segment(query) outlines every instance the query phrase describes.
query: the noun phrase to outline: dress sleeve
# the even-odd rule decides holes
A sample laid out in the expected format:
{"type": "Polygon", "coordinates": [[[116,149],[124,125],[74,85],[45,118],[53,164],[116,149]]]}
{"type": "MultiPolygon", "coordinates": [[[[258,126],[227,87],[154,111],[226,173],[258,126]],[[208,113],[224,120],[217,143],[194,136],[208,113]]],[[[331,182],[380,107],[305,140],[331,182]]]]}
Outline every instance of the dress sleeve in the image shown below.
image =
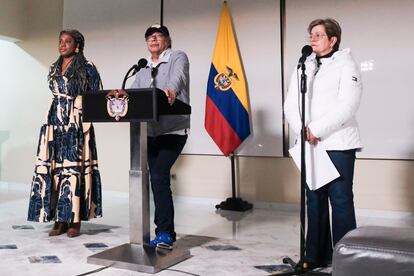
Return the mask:
{"type": "Polygon", "coordinates": [[[100,75],[97,69],[94,64],[90,63],[89,62],[86,66],[86,71],[88,83],[88,90],[96,91],[102,89],[102,85],[100,75]]]}

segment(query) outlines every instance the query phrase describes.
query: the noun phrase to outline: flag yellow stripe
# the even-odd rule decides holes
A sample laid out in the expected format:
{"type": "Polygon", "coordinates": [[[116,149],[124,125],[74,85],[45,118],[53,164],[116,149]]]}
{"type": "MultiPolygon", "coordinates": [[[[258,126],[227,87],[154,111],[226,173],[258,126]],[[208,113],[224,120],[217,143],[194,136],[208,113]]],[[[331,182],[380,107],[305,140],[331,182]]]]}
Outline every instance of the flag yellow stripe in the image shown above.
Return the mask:
{"type": "Polygon", "coordinates": [[[237,75],[232,77],[231,76],[232,82],[231,88],[248,113],[249,109],[245,77],[237,45],[227,4],[224,3],[221,14],[217,37],[212,62],[219,73],[229,74],[229,67],[237,75]]]}

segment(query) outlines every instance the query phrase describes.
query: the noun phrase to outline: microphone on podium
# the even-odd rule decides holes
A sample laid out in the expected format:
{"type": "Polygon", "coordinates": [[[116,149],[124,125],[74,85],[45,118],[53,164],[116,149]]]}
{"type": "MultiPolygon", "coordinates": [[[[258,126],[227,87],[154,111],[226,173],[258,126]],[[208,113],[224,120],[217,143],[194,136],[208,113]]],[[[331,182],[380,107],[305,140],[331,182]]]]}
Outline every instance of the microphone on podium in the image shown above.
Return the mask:
{"type": "Polygon", "coordinates": [[[139,70],[147,66],[148,62],[147,59],[143,58],[141,58],[137,63],[137,64],[133,66],[134,69],[131,75],[131,77],[136,74],[139,70]]]}
{"type": "Polygon", "coordinates": [[[125,86],[127,79],[133,76],[141,69],[147,66],[148,61],[146,59],[142,58],[138,61],[138,63],[132,66],[127,72],[124,78],[122,85],[122,89],[125,89],[125,86]],[[131,72],[132,70],[132,74],[130,75],[129,75],[131,72]]]}

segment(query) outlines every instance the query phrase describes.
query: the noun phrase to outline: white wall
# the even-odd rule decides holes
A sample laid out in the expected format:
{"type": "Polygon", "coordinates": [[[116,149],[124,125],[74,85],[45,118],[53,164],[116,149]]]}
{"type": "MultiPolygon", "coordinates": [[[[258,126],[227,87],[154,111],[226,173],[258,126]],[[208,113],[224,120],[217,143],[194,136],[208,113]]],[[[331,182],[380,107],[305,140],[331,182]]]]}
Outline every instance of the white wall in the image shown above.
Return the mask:
{"type": "MultiPolygon", "coordinates": [[[[281,92],[280,56],[278,20],[279,16],[277,1],[261,0],[253,3],[249,0],[233,0],[228,3],[234,19],[234,24],[246,73],[252,112],[252,134],[242,146],[241,153],[247,155],[282,156],[282,139],[281,127],[282,123],[281,92]],[[255,32],[255,37],[259,38],[260,43],[267,43],[268,52],[263,50],[263,46],[257,47],[258,39],[251,39],[250,32],[255,32]],[[274,28],[262,28],[262,26],[271,26],[274,28]],[[266,62],[270,59],[276,62],[266,62]],[[262,15],[259,19],[257,13],[262,15]]],[[[96,64],[103,80],[104,89],[119,88],[124,75],[131,65],[140,58],[149,56],[144,37],[144,31],[151,25],[160,21],[160,1],[136,0],[126,0],[119,2],[107,0],[65,1],[64,12],[64,28],[76,28],[82,31],[86,38],[85,55],[96,64]]],[[[221,1],[182,0],[178,1],[165,1],[164,10],[164,23],[170,28],[173,48],[184,50],[188,54],[190,61],[190,83],[192,112],[191,135],[183,152],[194,154],[218,154],[219,150],[204,129],[204,111],[207,79],[212,57],[222,5],[221,1]]],[[[129,152],[129,127],[125,124],[110,124],[96,123],[97,143],[101,172],[108,185],[119,185],[128,181],[129,152]],[[114,159],[118,163],[117,170],[114,169],[114,159]],[[116,151],[112,150],[116,140],[116,151]]]]}
{"type": "MultiPolygon", "coordinates": [[[[239,155],[250,156],[283,156],[282,121],[281,61],[279,11],[279,1],[269,0],[229,0],[228,4],[245,74],[250,106],[251,134],[236,151],[239,155]]],[[[222,1],[186,0],[170,0],[164,2],[164,24],[169,27],[172,34],[173,48],[183,50],[188,54],[190,61],[190,93],[192,110],[191,121],[191,133],[183,152],[193,154],[222,154],[217,146],[207,133],[204,127],[206,92],[207,82],[215,44],[221,10],[223,5],[222,1]]]]}
{"type": "Polygon", "coordinates": [[[414,96],[412,89],[412,65],[414,61],[414,55],[412,49],[413,39],[412,35],[414,1],[410,0],[315,0],[286,0],[286,28],[287,36],[286,61],[288,65],[285,67],[289,76],[299,55],[301,47],[306,43],[307,26],[313,19],[331,17],[337,19],[342,29],[342,39],[340,48],[350,48],[357,63],[361,66],[363,91],[361,104],[357,114],[364,149],[356,157],[384,159],[414,159],[414,110],[413,106],[414,96]]]}
{"type": "MultiPolygon", "coordinates": [[[[160,10],[160,1],[144,0],[124,0],[120,1],[106,0],[72,0],[64,2],[64,11],[63,24],[64,28],[73,28],[78,29],[85,35],[85,56],[96,65],[103,81],[104,89],[120,88],[125,74],[131,66],[137,62],[141,57],[147,56],[147,52],[144,35],[146,29],[151,25],[159,22],[160,10]]],[[[129,124],[117,124],[95,123],[99,166],[104,188],[112,190],[119,190],[124,191],[128,189],[130,155],[129,150],[129,124]]],[[[127,82],[127,86],[132,83],[127,82]]]]}
{"type": "Polygon", "coordinates": [[[11,41],[15,41],[23,39],[26,34],[27,20],[27,16],[26,12],[27,8],[27,0],[0,0],[0,39],[6,39],[11,41]]]}
{"type": "MultiPolygon", "coordinates": [[[[11,44],[0,43],[0,94],[3,103],[0,112],[0,180],[5,181],[30,183],[33,167],[39,128],[48,107],[50,96],[46,82],[47,67],[58,57],[56,47],[58,33],[62,27],[63,1],[47,0],[32,0],[31,29],[30,36],[16,47],[11,44]]],[[[108,0],[99,0],[99,5],[86,5],[97,0],[78,1],[72,0],[65,2],[65,27],[77,27],[86,35],[86,56],[96,63],[103,77],[105,88],[118,87],[126,71],[133,62],[145,52],[143,33],[148,25],[159,20],[159,1],[148,0],[143,2],[145,12],[139,10],[135,0],[112,1],[108,0]],[[118,43],[115,39],[129,37],[135,50],[128,50],[130,46],[118,43]],[[132,15],[143,18],[141,24],[129,22],[132,15]],[[114,41],[101,44],[99,39],[106,39],[113,36],[114,41]],[[87,19],[89,23],[83,26],[75,24],[87,19]],[[80,9],[87,11],[87,15],[80,16],[80,9]],[[105,13],[103,17],[97,14],[105,13]]],[[[414,161],[357,159],[355,181],[355,200],[358,208],[414,212],[414,161]]],[[[238,161],[239,167],[238,172],[241,196],[249,201],[295,203],[299,202],[299,175],[290,158],[260,157],[240,157],[238,161]]],[[[209,155],[182,155],[174,167],[176,177],[173,181],[174,194],[186,196],[224,199],[231,195],[230,160],[221,156],[209,155]]],[[[129,136],[128,125],[112,125],[96,124],[99,160],[104,190],[128,192],[129,146],[129,136]]],[[[214,21],[205,24],[218,24],[214,21]]]]}
{"type": "MultiPolygon", "coordinates": [[[[29,19],[24,27],[27,31],[24,39],[16,44],[8,41],[0,41],[0,96],[2,100],[2,105],[0,112],[0,179],[7,181],[30,183],[34,167],[37,142],[41,124],[46,115],[51,97],[46,78],[49,66],[58,56],[57,47],[58,35],[62,25],[63,1],[49,0],[27,0],[27,5],[15,13],[29,19]]],[[[9,9],[6,3],[2,3],[2,8],[9,9]]]]}
{"type": "MultiPolygon", "coordinates": [[[[251,107],[252,133],[240,148],[240,155],[263,156],[282,156],[281,66],[280,62],[279,1],[259,0],[253,2],[249,0],[233,0],[228,3],[234,22],[234,28],[239,44],[242,61],[244,65],[248,87],[251,107]],[[250,34],[254,32],[254,40],[250,34]]],[[[140,58],[149,56],[142,36],[148,26],[159,21],[160,1],[124,1],[120,2],[92,0],[86,1],[65,1],[64,26],[78,28],[84,32],[88,41],[86,50],[88,55],[99,67],[106,88],[119,87],[123,76],[131,64],[140,58]]],[[[183,50],[188,54],[190,61],[190,93],[192,110],[191,135],[184,150],[185,153],[198,154],[220,154],[219,149],[208,135],[204,128],[204,116],[206,85],[213,53],[222,5],[222,1],[184,0],[171,0],[164,3],[164,24],[168,26],[171,32],[173,48],[183,50]]],[[[103,127],[97,126],[98,131],[103,127]]]]}
{"type": "MultiPolygon", "coordinates": [[[[355,168],[354,187],[355,204],[357,208],[368,209],[414,212],[414,161],[357,159],[355,168]]],[[[291,158],[263,157],[239,157],[238,166],[239,191],[242,198],[251,202],[284,203],[298,203],[300,199],[300,175],[291,158]]],[[[223,157],[216,156],[182,155],[174,167],[176,178],[173,182],[173,192],[178,195],[224,199],[231,196],[231,180],[230,159],[223,157]]]]}

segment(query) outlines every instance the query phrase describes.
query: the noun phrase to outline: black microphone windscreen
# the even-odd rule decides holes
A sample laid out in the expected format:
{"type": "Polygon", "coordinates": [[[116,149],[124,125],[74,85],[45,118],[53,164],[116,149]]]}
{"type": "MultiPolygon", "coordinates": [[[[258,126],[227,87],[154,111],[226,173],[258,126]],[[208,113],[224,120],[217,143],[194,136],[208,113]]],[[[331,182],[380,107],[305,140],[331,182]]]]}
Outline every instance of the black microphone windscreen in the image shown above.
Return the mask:
{"type": "Polygon", "coordinates": [[[306,57],[312,54],[313,50],[311,46],[309,45],[305,45],[302,49],[302,56],[305,56],[306,57]]]}
{"type": "Polygon", "coordinates": [[[141,58],[138,62],[138,64],[137,62],[139,68],[143,68],[147,66],[148,62],[147,59],[143,58],[141,58]]]}

